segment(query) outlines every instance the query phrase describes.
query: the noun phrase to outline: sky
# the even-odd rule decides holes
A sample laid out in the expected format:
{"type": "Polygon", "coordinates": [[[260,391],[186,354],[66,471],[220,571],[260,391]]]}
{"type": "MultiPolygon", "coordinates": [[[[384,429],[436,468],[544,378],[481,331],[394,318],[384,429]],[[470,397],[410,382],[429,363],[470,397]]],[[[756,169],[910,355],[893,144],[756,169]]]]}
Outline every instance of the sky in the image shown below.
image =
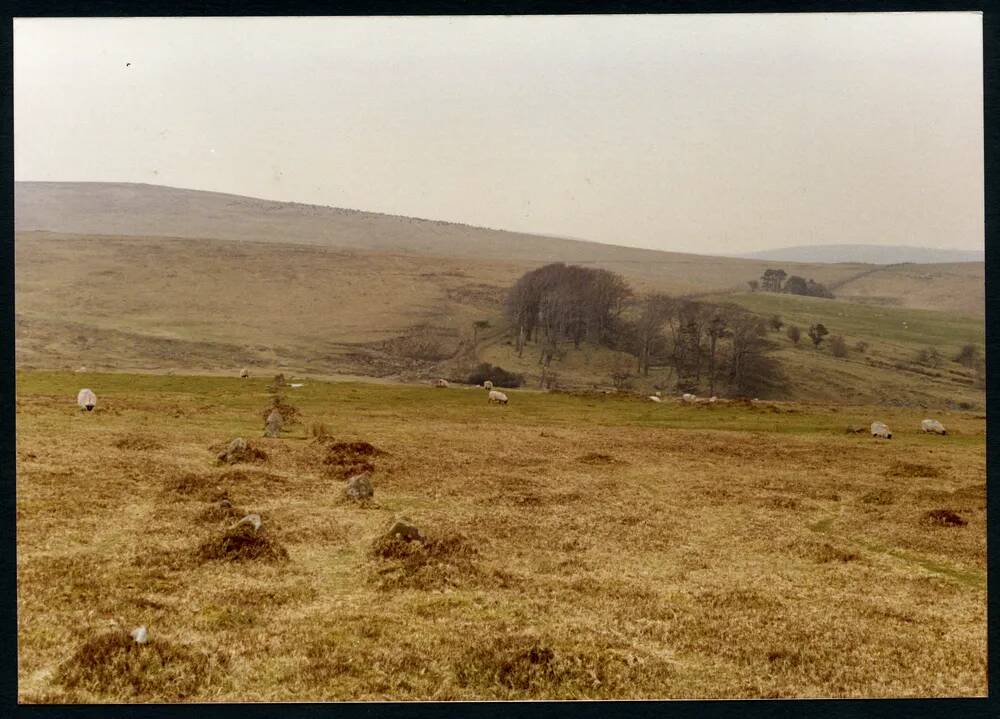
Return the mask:
{"type": "Polygon", "coordinates": [[[801,244],[865,243],[979,250],[984,245],[982,23],[980,13],[516,17],[17,19],[14,26],[15,174],[17,180],[141,182],[364,210],[673,251],[726,255],[801,244]]]}

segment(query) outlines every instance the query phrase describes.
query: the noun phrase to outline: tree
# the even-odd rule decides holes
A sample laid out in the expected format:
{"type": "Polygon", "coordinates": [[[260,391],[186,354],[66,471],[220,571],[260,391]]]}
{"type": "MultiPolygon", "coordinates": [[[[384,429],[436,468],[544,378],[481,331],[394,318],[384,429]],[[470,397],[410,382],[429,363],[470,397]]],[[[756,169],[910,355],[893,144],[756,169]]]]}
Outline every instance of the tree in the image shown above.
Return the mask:
{"type": "Polygon", "coordinates": [[[822,342],[825,336],[829,334],[829,332],[823,324],[818,323],[811,326],[807,332],[815,347],[818,348],[822,342]]]}
{"type": "Polygon", "coordinates": [[[729,316],[730,339],[726,357],[728,390],[730,394],[738,396],[756,396],[781,389],[785,382],[785,377],[778,362],[768,354],[775,345],[766,339],[767,329],[764,320],[748,313],[735,311],[729,316]]]}
{"type": "Polygon", "coordinates": [[[789,325],[786,334],[789,339],[797,346],[801,337],[801,333],[800,329],[795,325],[789,325]]]}
{"type": "Polygon", "coordinates": [[[936,368],[940,367],[943,363],[943,359],[936,347],[927,347],[918,351],[915,358],[917,363],[921,365],[936,368]]]}
{"type": "Polygon", "coordinates": [[[638,365],[638,373],[648,376],[652,357],[661,349],[664,343],[663,327],[667,320],[674,311],[674,301],[666,295],[657,293],[649,295],[642,300],[640,313],[631,328],[632,340],[632,353],[636,356],[638,365]]]}
{"type": "Polygon", "coordinates": [[[780,316],[781,315],[773,314],[769,320],[769,325],[772,330],[776,331],[780,331],[784,325],[783,321],[780,316]]]}
{"type": "Polygon", "coordinates": [[[716,370],[716,351],[719,340],[729,336],[728,319],[723,313],[717,312],[708,322],[706,331],[709,342],[709,394],[715,396],[716,370]]]}
{"type": "Polygon", "coordinates": [[[748,284],[750,288],[751,292],[757,292],[760,286],[760,282],[757,280],[749,280],[748,284]]]}
{"type": "Polygon", "coordinates": [[[815,282],[810,278],[807,283],[806,294],[810,296],[830,299],[834,299],[834,294],[822,284],[815,282]]]}
{"type": "Polygon", "coordinates": [[[965,344],[953,360],[967,368],[974,369],[981,360],[981,350],[977,345],[971,344],[965,344]]]}
{"type": "Polygon", "coordinates": [[[836,335],[830,338],[830,346],[832,354],[836,357],[840,358],[844,358],[848,356],[848,349],[846,341],[841,335],[836,335]]]}
{"type": "Polygon", "coordinates": [[[784,290],[786,293],[798,295],[804,295],[808,294],[808,284],[806,280],[799,276],[794,275],[789,277],[784,286],[784,290]]]}
{"type": "Polygon", "coordinates": [[[778,292],[782,292],[782,284],[786,276],[786,272],[782,269],[775,270],[773,269],[766,269],[762,275],[761,280],[761,286],[765,291],[778,292]]]}

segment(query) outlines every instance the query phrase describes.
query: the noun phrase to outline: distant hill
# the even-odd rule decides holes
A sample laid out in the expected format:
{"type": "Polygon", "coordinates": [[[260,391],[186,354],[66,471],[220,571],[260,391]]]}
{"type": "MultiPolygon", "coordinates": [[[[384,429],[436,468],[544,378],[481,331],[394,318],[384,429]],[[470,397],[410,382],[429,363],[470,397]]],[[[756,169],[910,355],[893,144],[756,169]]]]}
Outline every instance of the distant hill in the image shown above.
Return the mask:
{"type": "Polygon", "coordinates": [[[948,250],[922,247],[854,244],[836,244],[834,245],[794,246],[745,254],[739,256],[751,259],[792,262],[847,263],[861,263],[881,265],[908,263],[939,263],[984,262],[984,251],[948,250]]]}
{"type": "MultiPolygon", "coordinates": [[[[34,231],[84,235],[187,238],[308,245],[334,249],[353,249],[516,263],[533,267],[556,261],[594,265],[622,273],[640,288],[686,293],[743,288],[767,267],[763,261],[660,251],[499,230],[445,222],[322,206],[273,201],[227,194],[144,184],[65,182],[15,182],[15,225],[17,232],[34,231]]],[[[872,268],[864,266],[828,266],[812,264],[794,270],[827,284],[842,281],[872,268]]]]}

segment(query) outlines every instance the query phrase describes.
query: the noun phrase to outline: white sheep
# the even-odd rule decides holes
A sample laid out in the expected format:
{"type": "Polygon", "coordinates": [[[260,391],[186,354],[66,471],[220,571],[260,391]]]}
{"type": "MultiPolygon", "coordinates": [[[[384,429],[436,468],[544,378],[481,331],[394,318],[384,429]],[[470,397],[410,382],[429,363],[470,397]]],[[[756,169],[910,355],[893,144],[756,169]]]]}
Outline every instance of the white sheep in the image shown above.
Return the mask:
{"type": "Polygon", "coordinates": [[[492,390],[494,386],[492,382],[493,381],[487,380],[483,382],[483,387],[488,390],[492,390]]]}
{"type": "Polygon", "coordinates": [[[240,373],[240,378],[249,378],[250,374],[248,369],[247,368],[243,368],[240,373]]]}
{"type": "Polygon", "coordinates": [[[96,395],[89,389],[85,388],[80,390],[77,397],[77,401],[80,408],[88,411],[92,411],[97,401],[96,395]]]}
{"type": "Polygon", "coordinates": [[[661,398],[660,397],[655,395],[652,395],[647,398],[654,402],[658,402],[657,403],[661,402],[661,398]]]}
{"type": "Polygon", "coordinates": [[[494,390],[490,390],[488,400],[489,403],[497,402],[495,403],[506,405],[508,402],[508,398],[506,394],[502,392],[494,390]]]}
{"type": "Polygon", "coordinates": [[[448,388],[449,384],[447,380],[443,379],[439,379],[434,382],[436,387],[441,388],[448,388]]]}
{"type": "Polygon", "coordinates": [[[682,401],[689,403],[697,401],[697,396],[689,393],[682,394],[682,401]]]}
{"type": "Polygon", "coordinates": [[[921,428],[924,433],[933,433],[941,435],[946,435],[946,428],[938,421],[933,419],[924,419],[921,423],[921,428]]]}
{"type": "Polygon", "coordinates": [[[887,425],[881,422],[877,421],[871,424],[870,430],[873,438],[891,439],[892,435],[887,425]]]}

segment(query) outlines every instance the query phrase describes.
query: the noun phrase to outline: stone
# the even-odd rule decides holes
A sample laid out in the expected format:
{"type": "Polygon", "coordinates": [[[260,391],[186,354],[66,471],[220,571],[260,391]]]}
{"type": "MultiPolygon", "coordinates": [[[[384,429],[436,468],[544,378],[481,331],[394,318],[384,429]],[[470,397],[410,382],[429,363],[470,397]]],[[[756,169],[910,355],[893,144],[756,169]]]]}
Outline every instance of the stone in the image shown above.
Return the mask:
{"type": "Polygon", "coordinates": [[[407,542],[415,540],[419,541],[423,541],[423,535],[417,527],[404,517],[399,517],[393,523],[387,533],[388,537],[397,537],[407,542]]]}
{"type": "Polygon", "coordinates": [[[144,644],[148,642],[148,632],[146,626],[142,625],[132,630],[130,634],[137,644],[144,644]]]}
{"type": "Polygon", "coordinates": [[[368,472],[364,472],[347,479],[346,493],[349,498],[356,499],[367,499],[372,497],[374,493],[374,489],[371,480],[371,474],[368,472]]]}
{"type": "Polygon", "coordinates": [[[266,437],[273,438],[279,437],[282,426],[283,419],[280,413],[277,409],[273,409],[269,415],[266,421],[264,436],[266,437]]]}

